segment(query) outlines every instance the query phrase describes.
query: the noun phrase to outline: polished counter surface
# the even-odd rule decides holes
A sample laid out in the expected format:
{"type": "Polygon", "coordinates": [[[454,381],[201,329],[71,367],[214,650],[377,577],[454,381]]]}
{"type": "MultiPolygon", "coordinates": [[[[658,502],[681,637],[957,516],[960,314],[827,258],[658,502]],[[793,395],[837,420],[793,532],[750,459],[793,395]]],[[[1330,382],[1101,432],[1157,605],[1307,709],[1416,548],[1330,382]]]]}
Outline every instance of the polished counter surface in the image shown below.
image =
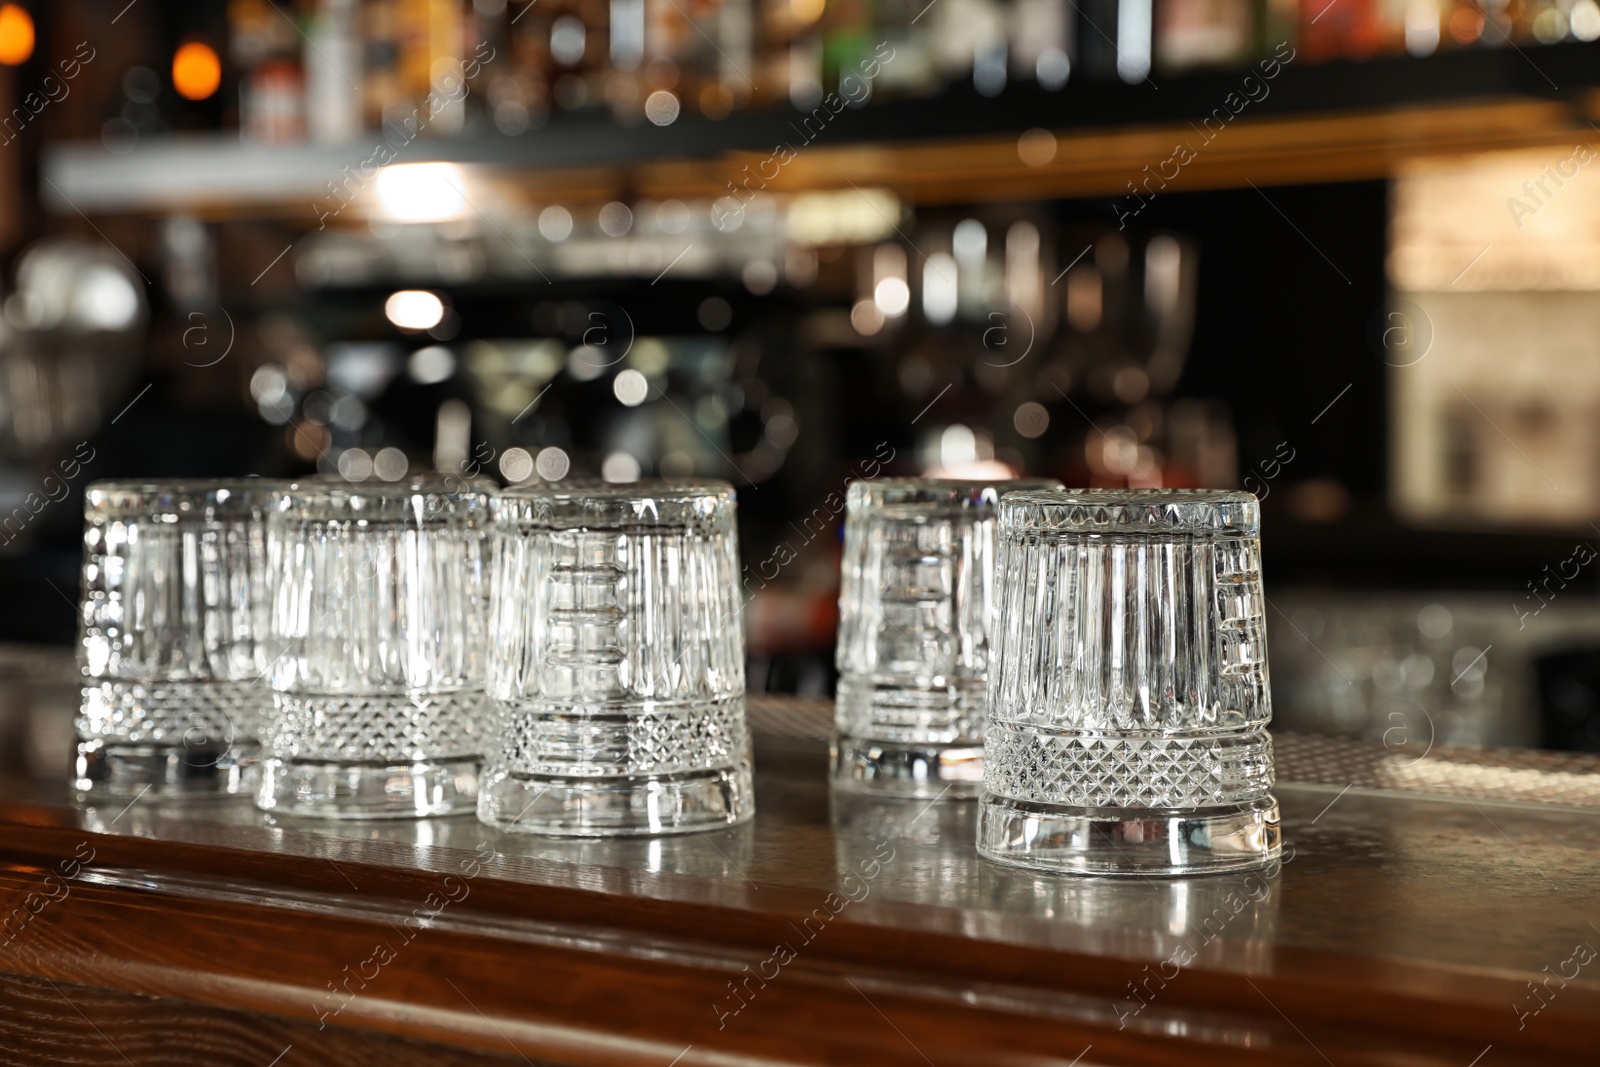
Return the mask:
{"type": "Polygon", "coordinates": [[[75,806],[61,785],[20,775],[0,788],[0,1005],[0,1063],[210,1062],[247,1065],[330,1063],[730,1064],[734,1063],[1077,1064],[1567,1064],[1600,1057],[1600,759],[1513,753],[1386,752],[1381,744],[1279,737],[1285,861],[1273,871],[1179,879],[1116,880],[1039,876],[982,862],[973,850],[975,803],[880,800],[830,792],[826,780],[827,703],[754,700],[758,813],[753,823],[719,833],[589,842],[497,833],[469,817],[388,823],[297,822],[256,812],[246,801],[75,806]]]}

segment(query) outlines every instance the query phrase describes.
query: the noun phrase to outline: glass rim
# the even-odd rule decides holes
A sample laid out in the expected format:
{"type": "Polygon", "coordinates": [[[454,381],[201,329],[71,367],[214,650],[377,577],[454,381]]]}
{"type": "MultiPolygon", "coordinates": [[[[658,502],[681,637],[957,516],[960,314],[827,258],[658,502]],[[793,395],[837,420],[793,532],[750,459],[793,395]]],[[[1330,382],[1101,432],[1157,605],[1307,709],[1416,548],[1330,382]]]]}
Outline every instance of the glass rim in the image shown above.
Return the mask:
{"type": "Polygon", "coordinates": [[[1071,489],[1057,492],[1024,492],[1005,494],[1000,505],[1000,525],[1003,530],[1068,533],[1137,535],[1150,534],[1236,534],[1242,536],[1259,536],[1260,502],[1254,494],[1240,490],[1200,489],[1071,489]]]}
{"type": "Polygon", "coordinates": [[[278,514],[292,513],[304,518],[330,518],[414,520],[447,512],[486,510],[489,502],[499,490],[491,479],[439,472],[426,472],[390,482],[379,480],[352,481],[333,475],[313,477],[283,482],[275,496],[271,510],[278,514]]]}
{"type": "Polygon", "coordinates": [[[656,499],[678,497],[686,500],[713,495],[734,495],[735,489],[731,483],[720,479],[640,479],[630,482],[607,482],[595,480],[564,480],[558,482],[526,483],[506,487],[500,494],[503,499],[547,499],[584,498],[611,500],[642,498],[656,499]]]}
{"type": "Polygon", "coordinates": [[[732,515],[738,498],[733,484],[718,479],[646,479],[628,483],[570,482],[527,484],[509,487],[492,498],[491,511],[496,524],[532,529],[555,529],[655,527],[683,527],[712,515],[732,515]]]}
{"type": "Polygon", "coordinates": [[[943,507],[961,510],[996,506],[1001,497],[1020,492],[1058,492],[1066,488],[1058,479],[1043,477],[1021,477],[1013,479],[961,479],[895,477],[891,478],[852,480],[847,487],[847,502],[852,512],[861,507],[908,507],[937,509],[943,507]]]}
{"type": "Polygon", "coordinates": [[[240,503],[252,502],[264,505],[291,482],[286,479],[255,477],[238,478],[104,479],[92,481],[85,486],[84,507],[86,515],[166,513],[176,511],[187,512],[197,506],[230,507],[236,493],[240,503]]]}

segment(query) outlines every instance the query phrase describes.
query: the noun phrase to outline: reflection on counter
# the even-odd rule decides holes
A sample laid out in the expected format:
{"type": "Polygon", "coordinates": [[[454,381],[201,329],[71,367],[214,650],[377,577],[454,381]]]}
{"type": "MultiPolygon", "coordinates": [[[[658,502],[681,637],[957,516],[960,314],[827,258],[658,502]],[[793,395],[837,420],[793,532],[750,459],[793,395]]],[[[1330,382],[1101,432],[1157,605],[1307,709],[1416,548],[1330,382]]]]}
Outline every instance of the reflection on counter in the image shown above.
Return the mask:
{"type": "Polygon", "coordinates": [[[1278,873],[1293,857],[1293,847],[1285,847],[1285,860],[1265,870],[1222,877],[1131,879],[1044,876],[981,861],[974,848],[978,805],[967,802],[882,799],[834,791],[830,797],[836,866],[841,882],[879,855],[880,841],[898,845],[895,860],[883,863],[873,889],[876,899],[949,907],[952,929],[983,940],[1021,939],[1127,958],[1158,958],[1137,990],[1130,982],[1129,1000],[1117,1014],[1136,1015],[1164,984],[1195,961],[1256,969],[1266,965],[1279,906],[1278,873]],[[1019,926],[1019,916],[1035,921],[1019,926]]]}

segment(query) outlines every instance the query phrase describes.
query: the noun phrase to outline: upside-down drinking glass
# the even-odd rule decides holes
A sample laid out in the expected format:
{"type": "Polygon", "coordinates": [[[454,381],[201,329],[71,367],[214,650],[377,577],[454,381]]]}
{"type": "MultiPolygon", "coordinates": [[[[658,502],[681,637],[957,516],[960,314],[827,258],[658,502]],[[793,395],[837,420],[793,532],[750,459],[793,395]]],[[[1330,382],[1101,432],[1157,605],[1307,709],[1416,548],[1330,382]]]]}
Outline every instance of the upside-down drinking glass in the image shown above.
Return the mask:
{"type": "Polygon", "coordinates": [[[978,850],[990,859],[1031,868],[1089,874],[1175,875],[1266,866],[1279,856],[1280,837],[1268,724],[1270,715],[1257,499],[1249,493],[1202,490],[1097,490],[1007,495],[999,507],[999,627],[995,639],[978,850]]]}
{"type": "Polygon", "coordinates": [[[989,670],[994,584],[996,504],[1003,492],[1062,488],[1053,480],[941,480],[897,478],[853,482],[848,489],[840,599],[840,624],[836,660],[839,671],[832,762],[833,781],[838,788],[912,796],[975,796],[981,784],[985,693],[989,670]]]}
{"type": "Polygon", "coordinates": [[[724,482],[616,484],[510,488],[496,499],[490,690],[498,708],[498,748],[490,756],[478,808],[480,820],[502,829],[561,835],[611,835],[680,832],[733,825],[753,815],[750,751],[744,699],[744,652],[733,489],[724,482]]]}
{"type": "Polygon", "coordinates": [[[313,480],[290,486],[277,497],[268,520],[269,562],[273,578],[271,679],[275,706],[267,732],[258,807],[291,815],[358,818],[431,816],[474,810],[487,723],[484,683],[487,595],[484,555],[491,488],[455,477],[426,477],[392,484],[313,480]]]}
{"type": "Polygon", "coordinates": [[[159,482],[96,482],[86,492],[79,661],[85,681],[78,718],[74,784],[83,794],[108,796],[233,794],[249,790],[255,773],[259,719],[272,698],[265,682],[265,513],[277,485],[252,478],[229,481],[159,482]]]}

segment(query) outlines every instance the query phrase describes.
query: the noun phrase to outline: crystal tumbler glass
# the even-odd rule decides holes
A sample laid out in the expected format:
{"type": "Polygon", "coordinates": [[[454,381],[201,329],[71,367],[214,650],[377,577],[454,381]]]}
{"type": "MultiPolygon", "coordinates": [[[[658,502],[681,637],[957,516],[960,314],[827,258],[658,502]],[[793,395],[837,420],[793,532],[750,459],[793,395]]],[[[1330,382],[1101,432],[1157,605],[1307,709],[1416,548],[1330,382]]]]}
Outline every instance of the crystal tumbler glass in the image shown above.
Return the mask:
{"type": "Polygon", "coordinates": [[[1174,875],[1269,865],[1280,853],[1278,805],[1270,794],[1273,772],[1257,499],[1249,493],[1201,490],[1098,490],[1007,495],[999,508],[999,616],[989,694],[984,791],[977,849],[992,860],[1033,868],[1089,874],[1174,875]]]}
{"type": "Polygon", "coordinates": [[[994,602],[995,518],[1000,493],[1062,488],[1055,480],[970,481],[897,478],[853,482],[848,489],[841,581],[836,730],[832,748],[832,776],[836,788],[911,796],[973,796],[981,786],[985,703],[994,602]]]}
{"type": "Polygon", "coordinates": [[[498,749],[490,754],[478,810],[480,819],[501,829],[560,835],[612,835],[680,832],[729,826],[753,815],[750,748],[744,701],[744,652],[733,489],[724,482],[711,482],[509,488],[495,502],[490,689],[498,710],[498,749]]]}
{"type": "Polygon", "coordinates": [[[324,817],[420,817],[471,811],[475,804],[488,720],[484,683],[488,597],[484,557],[492,487],[455,477],[426,477],[392,484],[312,480],[291,486],[278,495],[268,519],[269,565],[273,576],[271,685],[275,692],[257,803],[264,810],[324,817]]]}
{"type": "Polygon", "coordinates": [[[254,781],[260,714],[272,700],[264,679],[266,511],[277,484],[251,479],[228,481],[91,483],[86,493],[79,664],[85,681],[78,718],[74,784],[83,794],[112,796],[233,794],[249,790],[254,781]]]}

